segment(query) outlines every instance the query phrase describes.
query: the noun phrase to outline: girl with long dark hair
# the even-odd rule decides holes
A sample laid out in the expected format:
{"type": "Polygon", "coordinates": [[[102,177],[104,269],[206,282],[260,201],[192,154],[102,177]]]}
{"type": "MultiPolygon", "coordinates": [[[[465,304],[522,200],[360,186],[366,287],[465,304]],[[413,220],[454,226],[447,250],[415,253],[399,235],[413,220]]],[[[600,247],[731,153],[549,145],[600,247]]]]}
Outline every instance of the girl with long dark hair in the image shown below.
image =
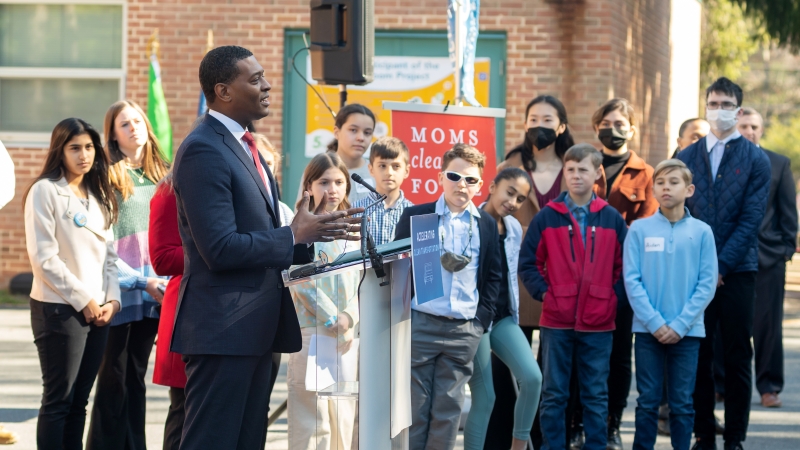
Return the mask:
{"type": "Polygon", "coordinates": [[[464,449],[469,450],[484,450],[487,431],[495,397],[491,358],[492,352],[509,367],[519,387],[519,394],[513,408],[513,430],[510,448],[514,450],[526,450],[541,394],[542,374],[531,351],[531,346],[518,324],[519,316],[519,292],[517,278],[517,267],[522,239],[522,229],[520,224],[512,215],[527,199],[532,188],[530,179],[526,172],[518,168],[507,168],[498,173],[489,188],[490,196],[482,208],[497,221],[501,252],[502,278],[499,294],[495,303],[495,315],[491,329],[483,335],[473,362],[473,375],[469,382],[472,399],[472,404],[464,430],[464,449]]]}
{"type": "Polygon", "coordinates": [[[111,105],[105,116],[104,132],[107,142],[106,149],[112,164],[109,178],[119,205],[119,222],[114,228],[115,247],[119,255],[117,263],[122,294],[122,309],[112,322],[107,345],[99,373],[87,445],[88,450],[117,449],[142,450],[146,449],[145,430],[145,375],[158,328],[160,304],[163,298],[163,286],[166,282],[158,277],[151,264],[148,243],[148,228],[151,202],[157,183],[168,173],[168,166],[162,156],[150,123],[139,105],[131,101],[119,101],[111,105]]]}
{"type": "Polygon", "coordinates": [[[50,146],[42,171],[24,197],[26,245],[34,276],[30,297],[31,323],[42,369],[43,391],[37,426],[37,447],[43,450],[56,449],[81,450],[88,398],[100,365],[109,332],[108,325],[120,309],[120,291],[116,265],[117,257],[111,225],[117,220],[118,204],[108,178],[109,159],[103,151],[99,133],[82,119],[70,118],[58,123],[52,133],[50,146]]]}

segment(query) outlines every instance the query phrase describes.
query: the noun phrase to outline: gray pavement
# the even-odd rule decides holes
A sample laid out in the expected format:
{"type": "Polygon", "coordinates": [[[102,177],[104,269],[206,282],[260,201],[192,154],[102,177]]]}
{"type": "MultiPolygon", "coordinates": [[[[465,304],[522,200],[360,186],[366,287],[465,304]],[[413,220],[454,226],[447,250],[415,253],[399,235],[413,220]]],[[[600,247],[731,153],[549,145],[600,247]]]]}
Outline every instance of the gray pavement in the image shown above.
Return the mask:
{"type": "MultiPolygon", "coordinates": [[[[20,442],[8,448],[23,450],[36,449],[35,440],[36,420],[41,392],[41,379],[38,360],[30,327],[30,317],[27,308],[0,308],[0,422],[8,429],[20,434],[20,442]]],[[[748,438],[744,445],[747,449],[792,450],[800,449],[800,351],[800,258],[795,258],[795,268],[790,266],[785,307],[784,338],[786,369],[786,386],[782,395],[783,407],[779,409],[768,409],[761,407],[757,392],[754,388],[748,438]]],[[[151,384],[154,351],[147,377],[147,440],[149,449],[160,449],[163,437],[163,426],[169,404],[167,388],[151,384]]],[[[622,432],[626,450],[631,447],[634,429],[633,425],[636,400],[636,388],[634,382],[623,419],[622,432]]],[[[286,449],[287,422],[284,416],[269,429],[267,449],[286,449]]],[[[286,356],[276,385],[272,401],[273,411],[286,397],[286,356]]],[[[666,450],[670,448],[669,438],[659,437],[656,450],[666,450]]],[[[718,416],[722,418],[721,405],[718,405],[718,416]]],[[[457,448],[463,448],[460,435],[457,448]]],[[[718,447],[722,449],[722,439],[718,438],[718,447]]]]}

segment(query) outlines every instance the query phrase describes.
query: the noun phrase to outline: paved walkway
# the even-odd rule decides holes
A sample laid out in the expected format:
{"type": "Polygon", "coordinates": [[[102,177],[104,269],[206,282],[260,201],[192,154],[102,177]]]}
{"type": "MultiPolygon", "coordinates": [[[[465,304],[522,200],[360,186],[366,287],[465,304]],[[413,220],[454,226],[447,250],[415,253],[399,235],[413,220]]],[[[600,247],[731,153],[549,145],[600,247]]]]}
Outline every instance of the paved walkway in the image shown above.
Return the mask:
{"type": "MultiPolygon", "coordinates": [[[[20,435],[20,443],[10,447],[16,450],[34,450],[37,409],[40,401],[41,387],[39,365],[30,328],[29,310],[17,308],[0,309],[0,422],[20,435]]],[[[755,388],[746,449],[793,450],[800,448],[800,379],[797,375],[800,371],[800,258],[796,258],[789,274],[785,308],[784,337],[786,365],[786,386],[782,398],[784,405],[781,409],[768,409],[761,407],[755,388]]],[[[148,446],[151,450],[160,449],[163,432],[163,426],[169,402],[166,388],[148,383],[147,396],[147,426],[148,446]]],[[[629,405],[625,412],[622,430],[625,447],[629,449],[633,439],[633,426],[636,391],[634,384],[628,400],[629,405]]],[[[284,416],[272,426],[268,438],[267,449],[286,449],[287,422],[284,416]]],[[[273,397],[273,411],[287,396],[285,380],[286,365],[285,356],[273,397]]],[[[666,450],[671,448],[668,438],[659,437],[656,450],[666,450]]],[[[146,380],[152,380],[152,359],[146,380]]],[[[718,441],[718,448],[722,448],[721,437],[718,441]]],[[[460,435],[457,449],[462,446],[460,435]]]]}

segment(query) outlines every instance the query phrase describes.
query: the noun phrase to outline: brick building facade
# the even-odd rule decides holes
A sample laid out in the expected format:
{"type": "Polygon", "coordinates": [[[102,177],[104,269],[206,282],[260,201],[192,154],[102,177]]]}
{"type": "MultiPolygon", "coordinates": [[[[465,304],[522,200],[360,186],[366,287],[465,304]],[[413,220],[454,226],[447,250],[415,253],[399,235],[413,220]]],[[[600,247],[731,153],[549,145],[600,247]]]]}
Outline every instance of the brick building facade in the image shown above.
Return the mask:
{"type": "MultiPolygon", "coordinates": [[[[482,0],[481,5],[480,30],[505,32],[507,37],[506,86],[506,149],[518,144],[524,133],[523,116],[526,103],[536,95],[547,93],[560,97],[566,106],[576,141],[597,143],[589,121],[592,113],[604,101],[613,97],[626,97],[636,106],[639,131],[631,147],[654,164],[664,158],[672,145],[668,140],[670,130],[679,124],[669,123],[670,95],[670,73],[675,51],[671,49],[671,16],[675,15],[675,4],[686,3],[690,14],[700,14],[695,0],[482,0]]],[[[163,84],[172,122],[176,148],[196,116],[199,91],[197,69],[206,45],[206,30],[214,29],[215,45],[241,45],[253,51],[266,72],[266,77],[272,85],[273,114],[256,125],[279,147],[281,143],[284,66],[284,30],[308,28],[308,0],[128,0],[125,4],[125,96],[145,106],[147,100],[148,62],[145,53],[148,38],[156,27],[159,31],[163,84]]],[[[5,141],[16,167],[16,198],[0,212],[0,288],[4,288],[13,274],[29,271],[22,218],[22,195],[40,168],[47,143],[21,145],[5,141]]],[[[377,29],[404,30],[446,30],[445,0],[375,0],[375,23],[377,29]]],[[[699,59],[699,44],[682,57],[699,59]]],[[[696,87],[689,99],[696,104],[696,87]]]]}

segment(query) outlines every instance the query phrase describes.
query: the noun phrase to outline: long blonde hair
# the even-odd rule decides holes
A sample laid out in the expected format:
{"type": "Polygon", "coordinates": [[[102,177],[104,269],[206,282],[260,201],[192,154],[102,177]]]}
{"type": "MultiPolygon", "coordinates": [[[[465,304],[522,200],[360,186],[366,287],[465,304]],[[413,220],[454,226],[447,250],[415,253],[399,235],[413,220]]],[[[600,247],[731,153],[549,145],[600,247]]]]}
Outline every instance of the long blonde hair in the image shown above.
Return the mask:
{"type": "Polygon", "coordinates": [[[158,183],[169,171],[169,167],[161,151],[152,127],[145,113],[137,103],[131,100],[121,100],[111,105],[106,113],[104,123],[104,133],[106,141],[105,147],[110,159],[113,163],[109,170],[109,176],[112,187],[121,193],[123,199],[127,199],[133,192],[134,186],[133,181],[127,171],[127,166],[124,161],[125,156],[122,152],[114,135],[114,126],[116,118],[123,109],[130,107],[139,113],[146,124],[148,135],[148,140],[144,147],[142,167],[144,176],[154,183],[158,183]]]}
{"type": "MultiPolygon", "coordinates": [[[[306,167],[302,180],[304,180],[304,191],[311,192],[311,186],[313,182],[321,178],[328,169],[335,168],[339,169],[344,175],[346,179],[346,196],[342,200],[336,210],[346,210],[350,208],[350,203],[347,197],[349,196],[351,188],[349,173],[345,164],[337,154],[332,152],[324,152],[315,156],[306,167]]],[[[315,202],[312,195],[309,202],[309,211],[314,211],[315,207],[315,202]]],[[[296,206],[299,208],[303,197],[299,198],[296,206]]]]}

